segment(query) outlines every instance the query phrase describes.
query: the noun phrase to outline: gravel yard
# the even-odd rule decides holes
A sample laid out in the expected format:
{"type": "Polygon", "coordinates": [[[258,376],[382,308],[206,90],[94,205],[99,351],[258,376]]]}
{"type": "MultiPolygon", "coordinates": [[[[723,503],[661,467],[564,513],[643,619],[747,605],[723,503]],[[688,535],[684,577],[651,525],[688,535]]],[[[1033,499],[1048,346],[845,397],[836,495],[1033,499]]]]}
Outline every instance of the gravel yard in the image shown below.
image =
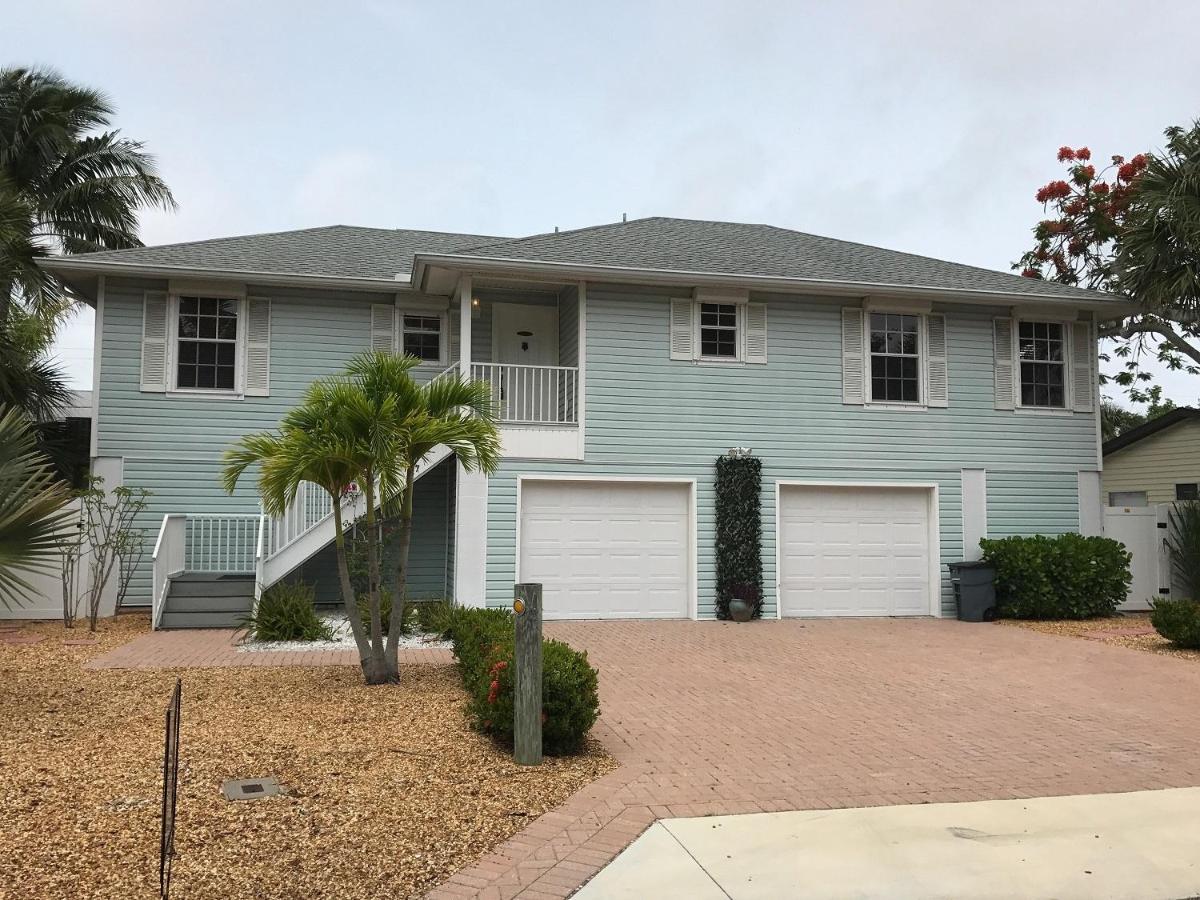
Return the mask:
{"type": "MultiPolygon", "coordinates": [[[[239,652],[306,651],[355,649],[356,647],[349,621],[344,614],[322,617],[333,631],[334,639],[329,641],[253,641],[247,635],[238,648],[239,652]]],[[[451,642],[440,639],[437,635],[418,632],[401,636],[397,645],[401,649],[452,649],[451,642]]]]}
{"type": "Polygon", "coordinates": [[[60,623],[26,624],[20,632],[0,634],[0,898],[135,898],[156,896],[163,713],[176,673],[183,676],[183,719],[173,895],[182,898],[398,898],[418,896],[519,830],[616,764],[594,743],[585,755],[526,770],[466,726],[465,698],[454,666],[404,666],[399,687],[366,688],[354,667],[233,668],[172,671],[81,671],[80,664],[146,631],[145,617],[124,617],[104,623],[95,645],[64,646],[64,640],[87,638],[87,631],[64,632],[60,623]],[[226,779],[275,775],[288,790],[284,797],[228,803],[219,790],[226,779]]]}
{"type": "Polygon", "coordinates": [[[1023,620],[1003,620],[998,624],[1024,628],[1050,634],[1091,639],[1153,653],[1200,661],[1200,650],[1183,649],[1177,647],[1153,631],[1148,613],[1128,613],[1121,615],[1085,620],[1043,621],[1023,620]]]}

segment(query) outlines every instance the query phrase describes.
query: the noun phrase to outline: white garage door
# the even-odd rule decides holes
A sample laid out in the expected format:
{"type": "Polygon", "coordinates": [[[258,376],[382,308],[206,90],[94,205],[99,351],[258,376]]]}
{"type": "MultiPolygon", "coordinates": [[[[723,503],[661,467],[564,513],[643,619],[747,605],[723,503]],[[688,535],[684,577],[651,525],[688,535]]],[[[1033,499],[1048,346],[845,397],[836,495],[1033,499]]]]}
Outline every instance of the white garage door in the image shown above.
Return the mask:
{"type": "Polygon", "coordinates": [[[779,543],[781,606],[783,616],[884,616],[929,615],[931,611],[930,576],[930,490],[912,488],[784,486],[780,488],[779,543]]]}
{"type": "Polygon", "coordinates": [[[690,556],[690,486],[686,484],[526,480],[521,487],[520,581],[543,583],[543,605],[545,618],[681,618],[689,616],[690,556]]]}

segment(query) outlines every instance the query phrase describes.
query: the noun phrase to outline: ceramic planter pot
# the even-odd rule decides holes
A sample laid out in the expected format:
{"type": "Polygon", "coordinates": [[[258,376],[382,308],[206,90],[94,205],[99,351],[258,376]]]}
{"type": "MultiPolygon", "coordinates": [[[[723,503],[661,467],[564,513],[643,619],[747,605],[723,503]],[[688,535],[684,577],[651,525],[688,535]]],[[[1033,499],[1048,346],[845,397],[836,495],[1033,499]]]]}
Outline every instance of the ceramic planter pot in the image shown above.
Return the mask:
{"type": "Polygon", "coordinates": [[[749,622],[752,618],[754,609],[753,604],[745,600],[733,598],[728,603],[730,615],[733,621],[738,622],[749,622]]]}

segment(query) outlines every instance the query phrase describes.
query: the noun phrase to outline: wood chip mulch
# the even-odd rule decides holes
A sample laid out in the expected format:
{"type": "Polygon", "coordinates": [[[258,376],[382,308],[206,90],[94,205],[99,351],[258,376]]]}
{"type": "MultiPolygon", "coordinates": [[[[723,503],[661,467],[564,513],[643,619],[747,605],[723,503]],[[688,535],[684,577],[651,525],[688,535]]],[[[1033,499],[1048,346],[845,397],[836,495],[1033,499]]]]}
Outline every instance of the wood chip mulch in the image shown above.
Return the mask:
{"type": "Polygon", "coordinates": [[[164,708],[176,675],[183,677],[183,708],[173,898],[399,898],[420,896],[616,765],[596,742],[580,757],[547,760],[540,768],[525,768],[466,724],[466,699],[454,666],[404,666],[401,685],[367,688],[355,667],[212,668],[171,671],[81,670],[82,663],[136,637],[149,627],[145,618],[123,616],[103,623],[95,644],[68,644],[87,636],[86,628],[68,632],[58,623],[27,623],[19,633],[44,637],[37,643],[0,645],[0,898],[156,898],[164,708]],[[287,788],[283,796],[251,801],[225,801],[219,788],[226,779],[274,776],[287,788]]]}
{"type": "Polygon", "coordinates": [[[1083,620],[1045,621],[1023,620],[1002,620],[999,624],[1024,628],[1050,634],[1072,637],[1079,637],[1187,660],[1200,661],[1200,650],[1180,648],[1158,635],[1150,625],[1149,613],[1126,613],[1114,616],[1083,620]]]}

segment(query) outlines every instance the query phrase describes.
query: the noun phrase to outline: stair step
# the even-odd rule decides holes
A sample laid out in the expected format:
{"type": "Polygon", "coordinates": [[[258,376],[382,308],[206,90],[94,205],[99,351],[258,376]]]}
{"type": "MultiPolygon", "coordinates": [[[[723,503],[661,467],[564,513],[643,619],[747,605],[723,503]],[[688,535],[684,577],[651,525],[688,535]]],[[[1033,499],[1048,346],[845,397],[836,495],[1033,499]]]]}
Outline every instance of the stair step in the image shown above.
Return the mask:
{"type": "Polygon", "coordinates": [[[234,628],[241,627],[245,612],[174,612],[164,609],[160,622],[160,629],[213,628],[234,628]]]}
{"type": "Polygon", "coordinates": [[[244,614],[250,611],[253,605],[253,595],[237,596],[180,596],[170,593],[166,599],[164,612],[179,612],[183,613],[198,612],[239,612],[244,614]]]}
{"type": "Polygon", "coordinates": [[[255,581],[253,577],[239,576],[198,576],[193,574],[178,576],[171,579],[170,596],[183,597],[224,597],[253,596],[255,581]]]}

